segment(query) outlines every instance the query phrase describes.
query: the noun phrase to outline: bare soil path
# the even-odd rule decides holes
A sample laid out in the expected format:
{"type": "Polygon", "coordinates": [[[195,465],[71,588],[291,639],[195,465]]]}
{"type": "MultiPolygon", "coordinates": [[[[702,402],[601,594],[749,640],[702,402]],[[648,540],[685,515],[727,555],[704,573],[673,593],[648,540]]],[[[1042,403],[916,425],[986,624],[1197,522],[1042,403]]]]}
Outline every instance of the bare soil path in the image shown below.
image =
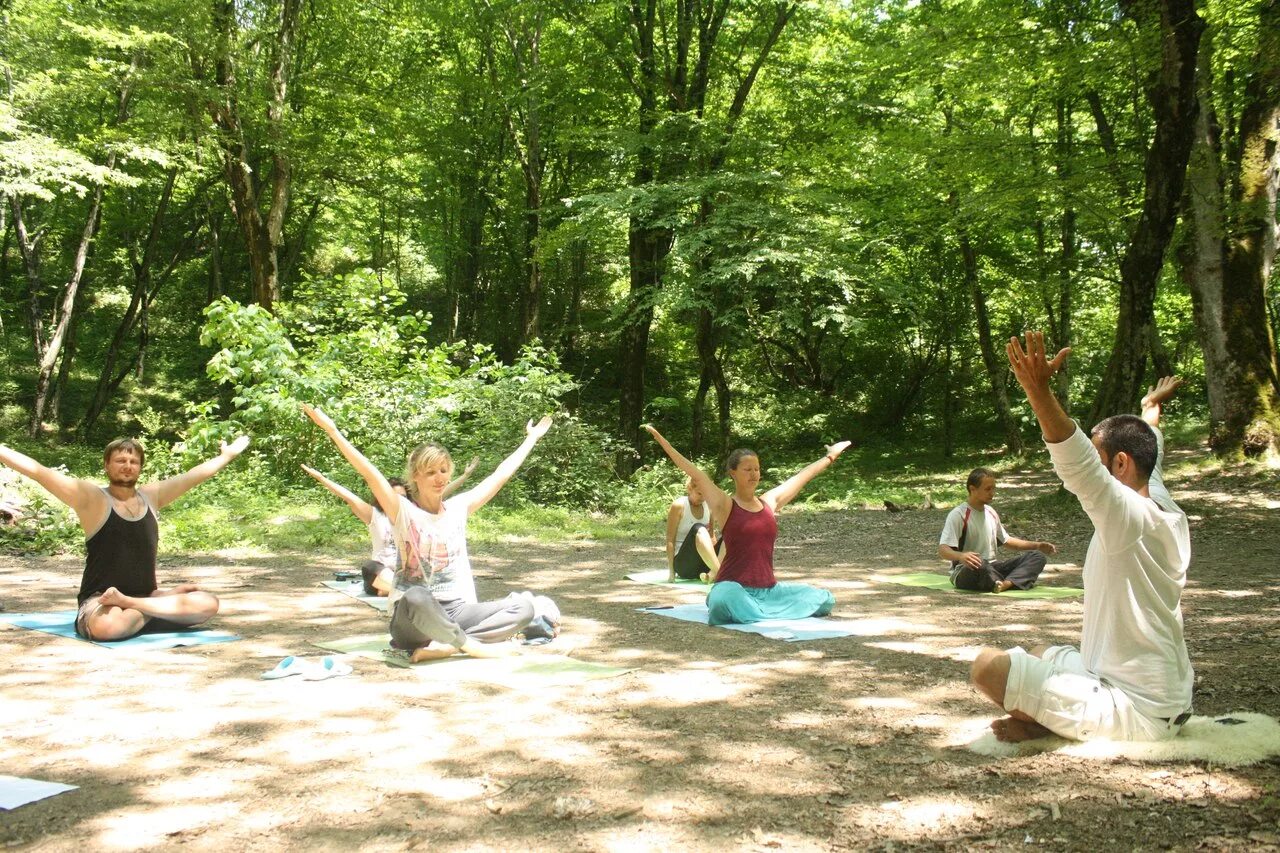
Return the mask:
{"type": "MultiPolygon", "coordinates": [[[[1078,641],[1081,611],[1079,600],[1019,601],[964,596],[875,582],[877,573],[931,569],[943,510],[784,514],[778,556],[781,577],[819,581],[836,591],[838,616],[878,621],[869,636],[793,644],[639,614],[641,605],[699,600],[696,592],[629,584],[624,573],[662,566],[657,522],[653,542],[512,542],[473,547],[482,597],[525,588],[554,592],[566,616],[566,635],[555,644],[581,659],[639,668],[619,678],[530,692],[471,684],[443,685],[373,661],[354,658],[354,676],[315,683],[261,681],[258,676],[287,654],[321,655],[307,643],[381,630],[376,611],[316,584],[356,561],[360,553],[172,555],[162,558],[164,582],[193,579],[222,596],[225,608],[214,625],[243,635],[241,642],[160,652],[113,650],[0,625],[0,773],[67,782],[80,789],[0,815],[0,844],[30,850],[194,849],[199,850],[512,850],[1175,849],[1275,850],[1280,842],[1280,760],[1232,770],[1192,763],[1160,765],[1093,761],[1056,755],[994,760],[965,749],[993,712],[965,683],[968,662],[980,646],[1078,641]]],[[[1220,474],[1171,480],[1172,489],[1192,518],[1195,561],[1184,602],[1188,642],[1197,674],[1197,714],[1248,710],[1279,716],[1280,495],[1220,474]]],[[[1054,488],[1042,474],[1005,478],[997,503],[1011,532],[1060,544],[1044,583],[1076,586],[1090,528],[1080,511],[1038,511],[1029,496],[1054,488]]],[[[76,559],[0,558],[0,598],[8,611],[70,608],[81,567],[76,559]]]]}

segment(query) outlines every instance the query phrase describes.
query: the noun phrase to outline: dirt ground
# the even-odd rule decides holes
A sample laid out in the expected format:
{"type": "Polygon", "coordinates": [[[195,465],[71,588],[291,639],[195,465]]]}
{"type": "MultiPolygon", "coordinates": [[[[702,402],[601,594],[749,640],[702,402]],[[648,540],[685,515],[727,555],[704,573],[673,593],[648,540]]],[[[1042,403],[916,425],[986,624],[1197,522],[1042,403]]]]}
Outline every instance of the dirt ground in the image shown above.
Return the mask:
{"type": "MultiPolygon", "coordinates": [[[[777,559],[782,578],[819,581],[837,593],[836,616],[872,620],[868,636],[792,644],[638,613],[638,606],[700,600],[697,592],[625,583],[624,573],[662,566],[658,521],[652,542],[508,543],[472,547],[482,597],[526,588],[553,592],[565,614],[565,636],[549,647],[585,660],[638,668],[617,678],[533,691],[463,683],[442,685],[374,660],[353,659],[354,675],[322,682],[262,681],[258,676],[287,654],[320,655],[308,642],[379,631],[382,618],[372,608],[316,584],[356,561],[358,546],[346,554],[262,554],[162,555],[162,583],[192,580],[221,595],[224,610],[213,625],[242,634],[243,641],[168,651],[110,649],[0,625],[0,773],[75,784],[80,789],[0,814],[0,844],[31,850],[195,849],[224,850],[528,850],[1159,849],[1262,850],[1280,846],[1280,759],[1245,768],[1090,760],[1054,754],[995,760],[965,748],[994,714],[964,682],[968,664],[980,646],[1079,641],[1080,600],[1014,601],[875,583],[876,573],[930,569],[944,511],[783,514],[777,559]]],[[[1171,489],[1191,516],[1195,559],[1183,602],[1199,714],[1251,711],[1280,715],[1276,646],[1280,635],[1280,495],[1216,474],[1205,480],[1170,478],[1171,489]]],[[[1004,478],[996,501],[1011,532],[1060,544],[1043,583],[1077,586],[1090,527],[1078,510],[1037,517],[1025,497],[1054,486],[1038,474],[1004,478]]],[[[75,559],[0,558],[0,599],[10,612],[72,607],[80,565],[75,559]]]]}

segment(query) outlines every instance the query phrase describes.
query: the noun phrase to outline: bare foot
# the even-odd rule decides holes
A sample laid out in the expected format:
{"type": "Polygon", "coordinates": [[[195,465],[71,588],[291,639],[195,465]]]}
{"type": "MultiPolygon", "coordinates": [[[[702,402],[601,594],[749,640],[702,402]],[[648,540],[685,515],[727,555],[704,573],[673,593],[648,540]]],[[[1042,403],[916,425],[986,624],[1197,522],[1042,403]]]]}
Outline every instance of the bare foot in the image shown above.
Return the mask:
{"type": "Polygon", "coordinates": [[[500,658],[514,655],[518,652],[513,645],[507,642],[493,643],[482,643],[473,639],[469,639],[461,649],[463,653],[476,658],[500,658]]]}
{"type": "Polygon", "coordinates": [[[433,644],[432,645],[415,649],[410,656],[410,662],[415,663],[446,658],[452,656],[459,650],[451,646],[440,646],[433,644]]]}
{"type": "Polygon", "coordinates": [[[1021,720],[1011,716],[995,720],[991,723],[991,727],[998,740],[1005,742],[1019,742],[1041,738],[1053,733],[1045,727],[1035,722],[1021,720]]]}
{"type": "Polygon", "coordinates": [[[1014,586],[1013,582],[1007,580],[1003,580],[996,585],[994,590],[997,594],[1008,590],[1014,586]]]}
{"type": "Polygon", "coordinates": [[[699,575],[699,580],[705,584],[710,584],[710,578],[708,573],[704,572],[699,575]]]}
{"type": "Polygon", "coordinates": [[[131,606],[131,601],[114,587],[110,587],[101,594],[98,602],[100,606],[127,608],[131,606]]]}

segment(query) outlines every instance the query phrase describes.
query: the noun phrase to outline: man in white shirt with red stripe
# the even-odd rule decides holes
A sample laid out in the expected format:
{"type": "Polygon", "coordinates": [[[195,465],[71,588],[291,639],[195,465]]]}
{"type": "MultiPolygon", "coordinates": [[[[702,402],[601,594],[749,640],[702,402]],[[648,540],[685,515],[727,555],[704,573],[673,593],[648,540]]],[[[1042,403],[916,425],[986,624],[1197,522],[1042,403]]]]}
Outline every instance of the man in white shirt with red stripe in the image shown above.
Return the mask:
{"type": "Polygon", "coordinates": [[[1191,555],[1187,518],[1170,497],[1158,472],[1163,440],[1150,421],[1158,422],[1159,406],[1177,389],[1177,379],[1165,379],[1143,400],[1146,419],[1130,415],[1113,416],[1095,426],[1090,440],[1067,415],[1051,391],[1050,381],[1071,351],[1066,347],[1049,360],[1042,333],[1027,332],[1025,349],[1015,337],[1006,348],[1012,369],[1036,414],[1055,469],[1068,491],[1076,495],[1095,527],[1084,565],[1085,610],[1080,651],[1068,646],[981,650],[971,669],[972,684],[1011,715],[991,724],[1000,740],[1019,741],[1055,734],[1073,739],[1158,740],[1175,736],[1191,711],[1193,675],[1184,639],[1180,599],[1191,555]]]}
{"type": "Polygon", "coordinates": [[[1031,589],[1046,565],[1046,556],[1056,553],[1056,546],[1049,542],[1026,540],[1008,535],[995,509],[990,505],[994,497],[996,482],[994,472],[982,467],[972,470],[967,479],[967,501],[949,512],[940,536],[938,552],[940,558],[951,562],[950,580],[958,589],[1000,593],[1014,588],[1031,589]],[[996,547],[1000,545],[1023,553],[1006,560],[996,560],[996,547]]]}

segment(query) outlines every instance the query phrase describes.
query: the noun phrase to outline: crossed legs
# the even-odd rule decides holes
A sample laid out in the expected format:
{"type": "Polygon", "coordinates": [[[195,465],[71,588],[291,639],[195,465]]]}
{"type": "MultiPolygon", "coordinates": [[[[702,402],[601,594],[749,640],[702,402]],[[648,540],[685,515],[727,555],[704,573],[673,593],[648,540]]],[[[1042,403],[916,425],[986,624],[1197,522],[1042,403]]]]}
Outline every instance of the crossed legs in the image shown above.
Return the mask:
{"type": "Polygon", "coordinates": [[[87,599],[80,612],[87,615],[78,620],[77,629],[90,640],[101,641],[123,640],[138,634],[153,618],[187,627],[200,625],[217,614],[220,604],[217,597],[190,584],[183,584],[168,590],[157,590],[148,597],[126,596],[112,586],[98,596],[87,599]]]}

